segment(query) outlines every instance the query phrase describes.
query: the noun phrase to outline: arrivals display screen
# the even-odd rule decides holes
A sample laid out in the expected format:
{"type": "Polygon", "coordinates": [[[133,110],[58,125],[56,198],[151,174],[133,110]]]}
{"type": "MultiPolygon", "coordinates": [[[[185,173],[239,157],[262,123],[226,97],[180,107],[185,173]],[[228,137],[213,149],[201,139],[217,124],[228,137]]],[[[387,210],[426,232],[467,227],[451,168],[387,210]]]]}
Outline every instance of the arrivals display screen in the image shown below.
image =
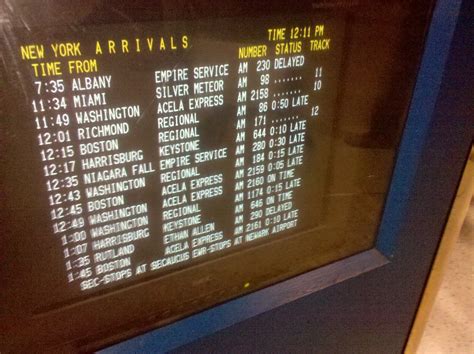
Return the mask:
{"type": "Polygon", "coordinates": [[[111,297],[123,296],[116,304],[125,304],[132,297],[145,299],[151,291],[161,299],[147,300],[156,313],[151,322],[164,322],[367,249],[373,245],[388,186],[419,54],[428,6],[368,5],[355,3],[261,4],[245,9],[237,4],[218,5],[186,3],[115,7],[91,2],[69,7],[52,2],[44,8],[3,5],[2,75],[4,79],[1,122],[2,224],[1,256],[2,316],[16,318],[9,330],[15,333],[33,317],[43,318],[68,311],[83,313],[111,297]],[[377,13],[382,8],[388,11],[385,19],[377,13]],[[409,49],[404,44],[408,39],[416,43],[409,49]]]}

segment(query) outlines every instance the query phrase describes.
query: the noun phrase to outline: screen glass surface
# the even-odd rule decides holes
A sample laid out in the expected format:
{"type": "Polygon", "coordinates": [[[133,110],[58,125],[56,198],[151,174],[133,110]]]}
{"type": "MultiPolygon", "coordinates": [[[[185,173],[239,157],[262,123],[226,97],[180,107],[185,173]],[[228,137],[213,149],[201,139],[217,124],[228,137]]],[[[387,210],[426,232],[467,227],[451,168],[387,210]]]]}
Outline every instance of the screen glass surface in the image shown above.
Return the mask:
{"type": "Polygon", "coordinates": [[[36,152],[29,158],[39,174],[34,187],[42,196],[38,201],[47,227],[34,240],[36,250],[52,270],[49,281],[58,281],[57,296],[71,297],[167,271],[269,240],[312,229],[321,224],[322,197],[327,171],[345,21],[318,16],[313,19],[292,16],[288,18],[260,18],[257,26],[250,26],[251,20],[223,20],[125,25],[93,26],[84,34],[55,33],[45,38],[19,35],[18,58],[32,111],[20,123],[26,131],[22,144],[33,145],[36,152]]]}

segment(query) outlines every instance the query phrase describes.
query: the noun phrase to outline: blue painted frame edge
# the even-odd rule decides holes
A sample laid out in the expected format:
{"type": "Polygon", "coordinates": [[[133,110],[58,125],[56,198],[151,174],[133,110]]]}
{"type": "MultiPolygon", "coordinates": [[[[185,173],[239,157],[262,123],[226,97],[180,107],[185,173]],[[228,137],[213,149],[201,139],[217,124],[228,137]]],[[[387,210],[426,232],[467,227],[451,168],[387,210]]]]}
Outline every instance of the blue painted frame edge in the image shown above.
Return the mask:
{"type": "Polygon", "coordinates": [[[445,67],[449,54],[449,50],[461,7],[462,0],[439,0],[436,5],[432,18],[418,75],[407,120],[400,145],[390,188],[379,230],[376,247],[381,252],[390,259],[394,257],[397,244],[397,239],[405,218],[410,196],[427,136],[430,128],[435,107],[443,77],[445,67]]]}
{"type": "Polygon", "coordinates": [[[328,284],[328,279],[322,279],[319,274],[329,274],[331,268],[342,262],[346,262],[349,266],[357,262],[362,270],[354,273],[339,274],[338,282],[379,267],[388,262],[386,258],[394,258],[397,244],[397,239],[405,218],[410,196],[435,108],[452,39],[458,18],[462,0],[439,0],[435,6],[428,33],[409,112],[399,149],[391,184],[386,202],[375,249],[351,257],[282,282],[256,292],[230,301],[155,330],[114,345],[99,352],[105,354],[131,352],[135,353],[152,351],[156,353],[169,351],[247,319],[322,289],[321,283],[328,284]]]}

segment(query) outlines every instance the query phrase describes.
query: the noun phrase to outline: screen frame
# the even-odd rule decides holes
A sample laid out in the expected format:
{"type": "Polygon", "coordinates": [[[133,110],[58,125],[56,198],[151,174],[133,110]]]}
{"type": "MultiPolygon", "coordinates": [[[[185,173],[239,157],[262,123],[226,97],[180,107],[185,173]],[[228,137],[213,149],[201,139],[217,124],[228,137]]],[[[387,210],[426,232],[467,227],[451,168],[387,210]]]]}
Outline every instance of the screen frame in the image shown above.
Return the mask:
{"type": "MultiPolygon", "coordinates": [[[[416,168],[420,163],[421,151],[432,116],[429,110],[421,114],[416,111],[417,118],[413,118],[413,106],[404,133],[402,143],[396,165],[395,172],[384,212],[376,248],[316,270],[231,301],[164,327],[151,333],[157,333],[173,327],[174,335],[181,340],[163,350],[169,350],[216,331],[304,296],[372,269],[378,268],[390,261],[396,261],[396,247],[407,210],[401,207],[408,208],[410,193],[409,185],[413,183],[415,176],[416,168]],[[191,334],[188,339],[183,338],[183,331],[186,327],[186,323],[190,324],[194,331],[184,332],[191,334]],[[216,317],[225,321],[216,321],[218,326],[201,326],[207,322],[214,322],[216,317]],[[406,166],[416,166],[408,171],[401,167],[406,166]],[[202,327],[204,331],[196,334],[196,328],[202,327]],[[215,317],[209,317],[209,311],[215,311],[215,317]],[[185,322],[195,317],[198,322],[185,322]],[[272,302],[267,301],[273,296],[277,300],[272,302]],[[423,133],[420,140],[420,126],[423,133]]],[[[432,97],[432,102],[424,102],[420,107],[424,110],[431,105],[432,112],[441,80],[441,74],[437,71],[434,76],[432,71],[424,74],[429,80],[424,83],[425,87],[419,88],[420,80],[416,87],[414,102],[422,101],[420,97],[432,97]],[[439,76],[439,81],[433,86],[433,77],[439,76]],[[428,95],[426,89],[437,86],[434,93],[430,88],[428,95]]],[[[87,343],[82,347],[86,350],[91,350],[136,334],[146,331],[146,327],[138,328],[124,328],[118,337],[110,337],[87,343]]],[[[439,56],[441,35],[436,41],[436,52],[431,54],[439,56]]],[[[438,69],[444,67],[449,45],[443,51],[444,57],[438,69]]],[[[432,28],[435,21],[435,16],[432,21],[432,28]]],[[[428,43],[433,40],[429,38],[428,43]]]]}

